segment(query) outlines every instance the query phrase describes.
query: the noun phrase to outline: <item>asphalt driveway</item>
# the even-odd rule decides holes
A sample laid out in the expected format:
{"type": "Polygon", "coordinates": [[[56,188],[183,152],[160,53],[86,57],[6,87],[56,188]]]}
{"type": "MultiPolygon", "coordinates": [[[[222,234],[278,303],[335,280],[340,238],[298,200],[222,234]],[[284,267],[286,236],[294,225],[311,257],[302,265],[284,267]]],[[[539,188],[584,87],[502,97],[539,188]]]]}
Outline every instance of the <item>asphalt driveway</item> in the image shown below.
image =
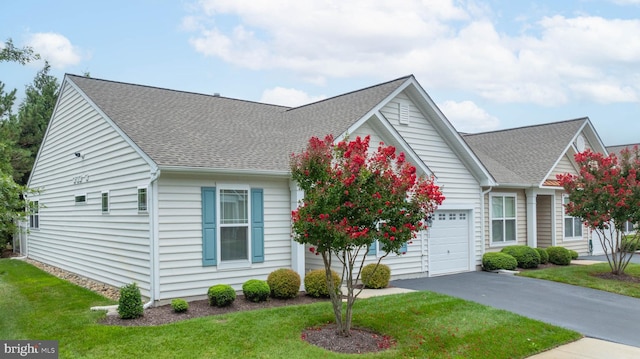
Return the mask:
{"type": "Polygon", "coordinates": [[[445,294],[506,310],[528,317],[577,331],[589,337],[640,347],[640,336],[637,332],[640,328],[640,299],[633,298],[597,290],[543,280],[515,276],[508,274],[501,274],[478,271],[437,277],[392,281],[391,286],[416,290],[426,290],[445,294]]]}

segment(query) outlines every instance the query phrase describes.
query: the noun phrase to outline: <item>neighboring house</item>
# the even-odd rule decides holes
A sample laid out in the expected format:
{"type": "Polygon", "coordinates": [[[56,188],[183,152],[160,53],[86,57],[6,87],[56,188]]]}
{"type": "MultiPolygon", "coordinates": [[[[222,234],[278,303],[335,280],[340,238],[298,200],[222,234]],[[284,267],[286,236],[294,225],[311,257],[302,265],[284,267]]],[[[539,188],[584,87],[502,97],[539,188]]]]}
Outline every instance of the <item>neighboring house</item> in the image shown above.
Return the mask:
{"type": "MultiPolygon", "coordinates": [[[[485,188],[485,225],[488,229],[485,233],[484,241],[486,251],[497,251],[506,245],[525,244],[534,247],[562,246],[576,251],[583,256],[590,252],[591,235],[580,219],[567,216],[564,211],[564,204],[568,198],[556,178],[556,174],[565,173],[578,173],[579,169],[574,159],[574,155],[588,148],[595,152],[608,153],[588,118],[572,120],[477,134],[464,134],[464,138],[498,183],[498,186],[485,188]]],[[[595,240],[592,244],[596,253],[600,251],[595,240]]]]}
{"type": "Polygon", "coordinates": [[[67,74],[28,184],[42,192],[28,200],[39,203],[40,210],[32,216],[25,254],[31,258],[117,287],[135,281],[152,304],[180,297],[192,299],[204,297],[209,286],[224,282],[238,289],[249,278],[265,279],[270,272],[281,267],[293,268],[303,276],[306,271],[321,266],[317,258],[291,239],[291,213],[303,195],[290,180],[289,154],[302,151],[310,137],[331,134],[336,138],[370,135],[372,144],[382,141],[404,152],[421,174],[434,175],[447,198],[433,218],[433,226],[411,243],[402,259],[392,255],[385,259],[395,278],[442,274],[476,270],[484,250],[483,233],[487,230],[484,213],[488,208],[482,189],[497,186],[490,174],[412,75],[296,108],[292,108],[76,76],[67,74]]]}

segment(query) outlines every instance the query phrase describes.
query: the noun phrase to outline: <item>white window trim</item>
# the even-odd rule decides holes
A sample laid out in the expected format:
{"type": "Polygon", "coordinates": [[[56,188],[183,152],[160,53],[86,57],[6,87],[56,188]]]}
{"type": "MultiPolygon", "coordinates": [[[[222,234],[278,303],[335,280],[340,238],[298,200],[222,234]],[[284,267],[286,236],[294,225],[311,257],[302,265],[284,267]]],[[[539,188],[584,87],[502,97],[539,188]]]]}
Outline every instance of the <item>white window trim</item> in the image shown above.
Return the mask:
{"type": "MultiPolygon", "coordinates": [[[[513,245],[518,243],[518,198],[517,193],[501,192],[494,193],[490,193],[488,204],[489,222],[489,239],[490,247],[503,247],[513,245]],[[493,226],[492,224],[493,218],[492,201],[494,197],[510,197],[514,198],[515,239],[510,241],[493,242],[493,226]]],[[[503,221],[507,218],[502,218],[503,221]]]]}
{"type": "Polygon", "coordinates": [[[562,196],[562,206],[563,210],[562,225],[562,235],[563,241],[571,242],[572,241],[579,241],[587,239],[584,237],[585,231],[585,227],[580,218],[577,218],[572,216],[568,216],[564,210],[565,204],[565,199],[570,197],[568,195],[564,194],[562,196]],[[581,222],[581,227],[582,233],[580,236],[576,236],[566,237],[565,232],[566,228],[565,221],[568,217],[573,219],[573,221],[578,220],[581,222]]]}
{"type": "Polygon", "coordinates": [[[111,209],[111,205],[110,200],[111,200],[110,196],[110,192],[107,190],[103,191],[101,191],[100,199],[101,213],[104,214],[109,214],[111,209]],[[107,197],[107,209],[105,212],[103,205],[103,197],[106,193],[107,197]]]}
{"type": "Polygon", "coordinates": [[[29,211],[35,209],[33,213],[30,212],[28,219],[28,224],[29,230],[38,230],[40,229],[39,222],[40,224],[39,200],[35,199],[33,200],[29,200],[29,207],[30,205],[29,211]],[[34,222],[37,222],[37,226],[33,227],[30,225],[34,222]],[[32,204],[32,203],[36,203],[35,208],[31,208],[32,204]],[[37,218],[37,221],[33,221],[32,218],[37,218]]]}
{"type": "Polygon", "coordinates": [[[251,205],[252,201],[251,194],[251,188],[249,185],[233,184],[216,184],[216,230],[217,266],[218,270],[233,270],[241,268],[250,268],[252,263],[252,255],[251,224],[252,218],[251,205]],[[224,226],[221,222],[221,190],[243,190],[247,191],[247,260],[229,260],[223,261],[222,258],[221,230],[224,226]]]}
{"type": "Polygon", "coordinates": [[[149,201],[149,191],[147,186],[138,186],[136,190],[136,201],[137,209],[138,213],[148,213],[149,201]],[[144,189],[145,191],[145,209],[140,209],[140,190],[141,190],[144,189]]]}
{"type": "Polygon", "coordinates": [[[88,204],[88,198],[86,193],[77,193],[75,194],[74,195],[74,205],[79,206],[88,204]],[[79,202],[77,201],[78,197],[81,197],[84,196],[84,200],[83,202],[79,202]]]}

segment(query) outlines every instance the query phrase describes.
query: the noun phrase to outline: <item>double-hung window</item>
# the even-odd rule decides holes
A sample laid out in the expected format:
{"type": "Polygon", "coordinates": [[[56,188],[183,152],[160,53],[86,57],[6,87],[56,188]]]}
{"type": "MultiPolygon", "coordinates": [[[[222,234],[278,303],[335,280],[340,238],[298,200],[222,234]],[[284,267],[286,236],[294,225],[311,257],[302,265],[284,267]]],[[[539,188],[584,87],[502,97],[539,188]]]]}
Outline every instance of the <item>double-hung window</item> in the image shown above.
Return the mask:
{"type": "Polygon", "coordinates": [[[490,211],[491,217],[491,240],[492,244],[504,244],[516,242],[516,222],[516,198],[515,194],[496,194],[491,196],[491,207],[490,211]]]}
{"type": "Polygon", "coordinates": [[[248,260],[249,256],[249,193],[248,189],[219,189],[219,199],[220,247],[221,261],[248,260]]]}
{"type": "MultiPolygon", "coordinates": [[[[582,231],[583,226],[580,218],[573,217],[565,213],[564,216],[564,239],[571,239],[575,240],[582,239],[583,232],[582,231]]],[[[566,206],[570,200],[568,196],[563,196],[563,205],[566,206]]]]}
{"type": "Polygon", "coordinates": [[[202,187],[203,266],[241,267],[255,263],[264,262],[264,222],[263,189],[239,185],[219,185],[215,187],[202,187]]]}
{"type": "Polygon", "coordinates": [[[38,229],[39,227],[39,202],[37,201],[33,201],[29,202],[30,206],[29,211],[29,228],[32,229],[38,229]]]}

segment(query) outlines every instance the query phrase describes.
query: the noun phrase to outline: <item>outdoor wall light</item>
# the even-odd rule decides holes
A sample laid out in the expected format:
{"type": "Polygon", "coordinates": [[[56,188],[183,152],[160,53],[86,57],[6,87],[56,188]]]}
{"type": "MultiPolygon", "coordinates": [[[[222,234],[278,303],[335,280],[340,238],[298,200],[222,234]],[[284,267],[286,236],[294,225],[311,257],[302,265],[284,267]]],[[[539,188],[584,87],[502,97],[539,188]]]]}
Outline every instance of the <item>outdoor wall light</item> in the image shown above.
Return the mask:
{"type": "Polygon", "coordinates": [[[75,157],[84,159],[85,156],[80,152],[76,152],[74,153],[75,157]]]}

